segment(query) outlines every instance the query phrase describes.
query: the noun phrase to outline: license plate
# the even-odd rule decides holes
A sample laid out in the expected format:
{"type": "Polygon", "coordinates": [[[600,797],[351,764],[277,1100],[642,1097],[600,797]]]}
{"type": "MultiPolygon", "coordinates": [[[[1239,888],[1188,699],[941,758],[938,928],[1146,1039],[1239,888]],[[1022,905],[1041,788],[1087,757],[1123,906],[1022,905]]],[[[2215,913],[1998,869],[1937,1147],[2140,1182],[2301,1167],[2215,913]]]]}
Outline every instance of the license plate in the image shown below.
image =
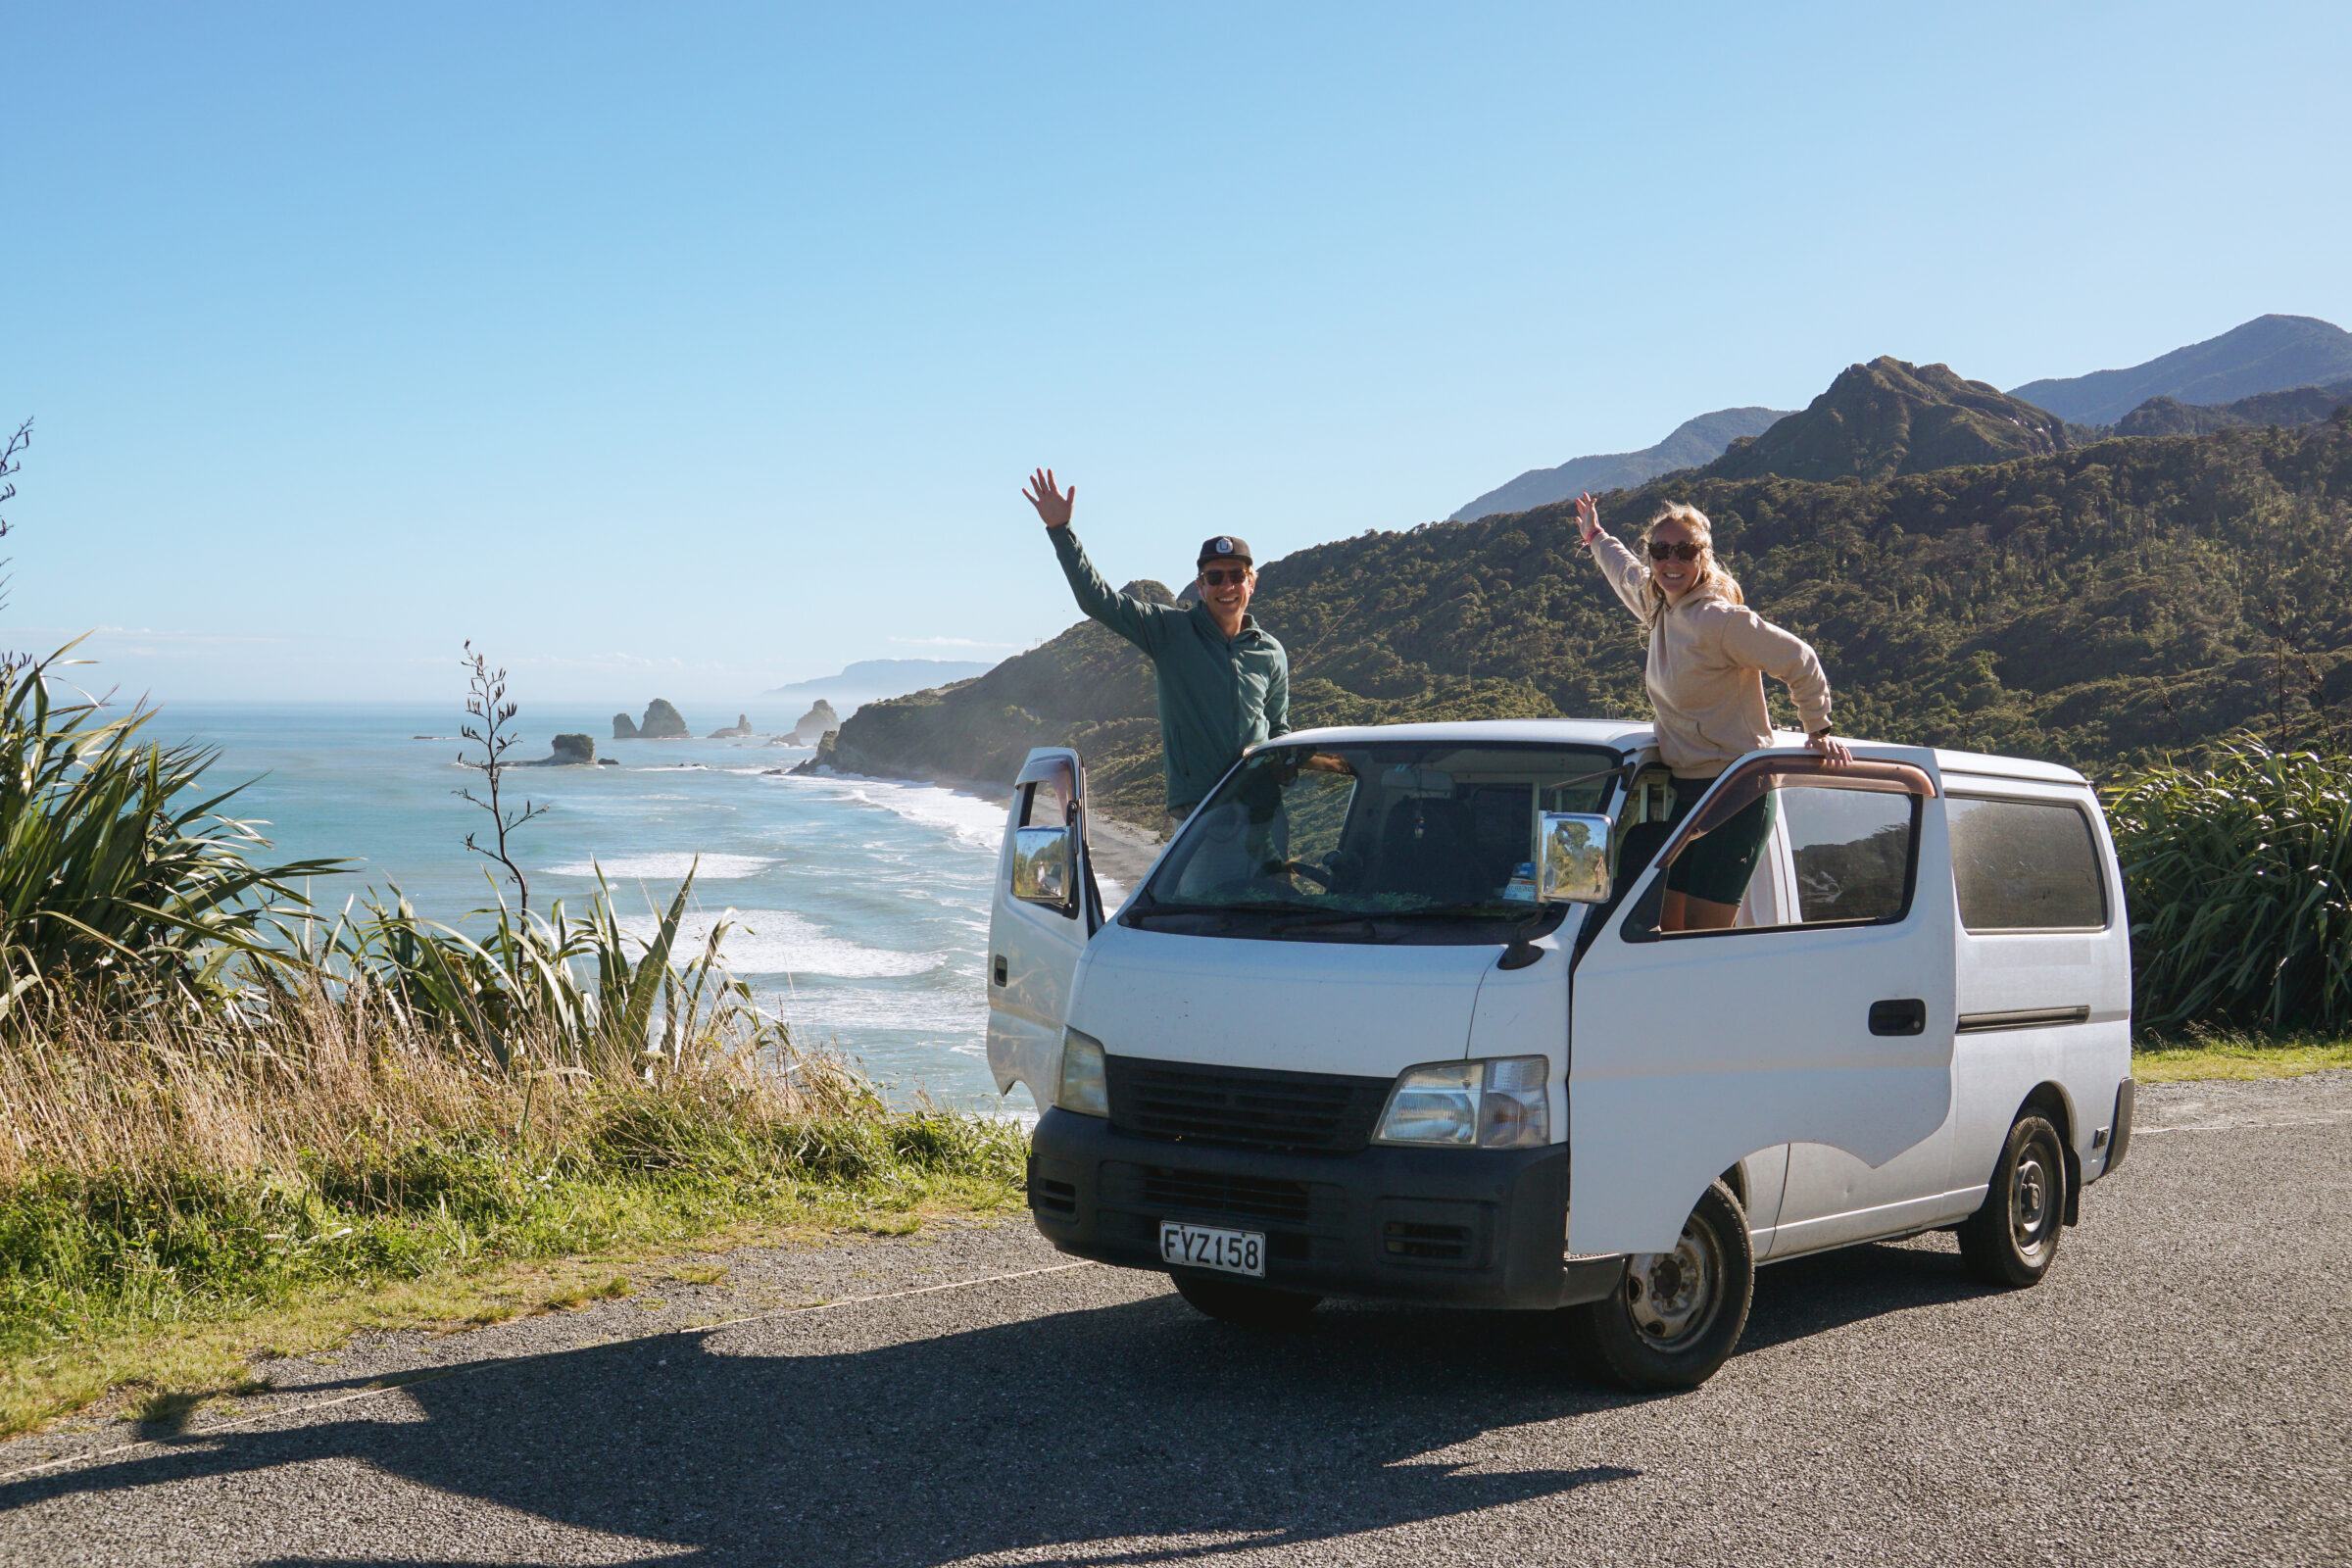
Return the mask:
{"type": "Polygon", "coordinates": [[[1173,1221],[1163,1221],[1160,1232],[1160,1249],[1163,1261],[1171,1265],[1230,1272],[1259,1278],[1264,1277],[1265,1238],[1263,1234],[1195,1226],[1173,1221]]]}

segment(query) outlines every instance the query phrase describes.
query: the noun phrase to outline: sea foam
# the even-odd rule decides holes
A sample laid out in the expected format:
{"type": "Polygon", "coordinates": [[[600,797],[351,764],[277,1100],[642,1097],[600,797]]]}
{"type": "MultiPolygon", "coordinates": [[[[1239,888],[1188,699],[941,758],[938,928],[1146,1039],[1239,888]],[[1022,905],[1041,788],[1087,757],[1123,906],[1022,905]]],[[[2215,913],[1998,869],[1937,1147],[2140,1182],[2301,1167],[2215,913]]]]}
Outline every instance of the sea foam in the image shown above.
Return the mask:
{"type": "MultiPolygon", "coordinates": [[[[945,955],[875,948],[833,935],[800,914],[773,908],[689,914],[682,922],[672,956],[675,963],[701,955],[716,922],[723,920],[729,926],[721,941],[721,958],[728,968],[743,976],[811,975],[845,979],[896,978],[922,974],[940,968],[945,955]]],[[[623,921],[624,929],[641,939],[651,937],[656,926],[648,916],[623,921]]]]}
{"type": "Polygon", "coordinates": [[[595,861],[581,861],[544,867],[546,874],[591,878],[600,864],[607,880],[682,880],[692,868],[699,882],[755,876],[774,862],[771,858],[713,853],[697,855],[685,851],[622,856],[595,861]]]}
{"type": "Polygon", "coordinates": [[[1006,818],[1005,805],[941,786],[902,783],[854,775],[808,776],[778,775],[797,784],[826,786],[832,798],[888,812],[904,820],[943,831],[972,847],[993,850],[1002,842],[1006,818]]]}

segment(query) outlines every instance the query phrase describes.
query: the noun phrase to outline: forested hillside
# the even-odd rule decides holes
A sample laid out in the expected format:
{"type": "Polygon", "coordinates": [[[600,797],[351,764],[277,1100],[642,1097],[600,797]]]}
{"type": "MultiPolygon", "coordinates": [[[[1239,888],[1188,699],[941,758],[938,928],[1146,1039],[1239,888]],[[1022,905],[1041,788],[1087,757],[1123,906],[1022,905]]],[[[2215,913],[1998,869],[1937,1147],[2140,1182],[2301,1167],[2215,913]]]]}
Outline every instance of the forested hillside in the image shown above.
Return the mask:
{"type": "Polygon", "coordinates": [[[2153,398],[2125,415],[2114,427],[2114,434],[2129,436],[2198,434],[2235,426],[2275,424],[2288,426],[2315,423],[2328,417],[2339,407],[2352,401],[2352,377],[2324,385],[2262,393],[2220,405],[2193,405],[2167,398],[2153,398]]]}
{"type": "MultiPolygon", "coordinates": [[[[2238,428],[2199,436],[2107,440],[2082,450],[1866,482],[1677,475],[1603,498],[1604,524],[1626,538],[1666,499],[1690,500],[1710,514],[1721,552],[1756,608],[1816,643],[1838,691],[1838,724],[1847,734],[2043,756],[2104,774],[2166,751],[2189,750],[2241,725],[2298,734],[2352,714],[2352,413],[2301,430],[2238,428]]],[[[1266,564],[1254,612],[1291,649],[1295,723],[1544,714],[1647,715],[1640,681],[1643,634],[1604,589],[1566,506],[1336,541],[1266,564]]],[[[1158,810],[1157,747],[1149,665],[1106,631],[1086,623],[970,682],[865,708],[843,727],[838,759],[852,770],[1006,780],[1029,745],[1068,741],[1090,758],[1103,804],[1140,821],[1158,810]]]]}

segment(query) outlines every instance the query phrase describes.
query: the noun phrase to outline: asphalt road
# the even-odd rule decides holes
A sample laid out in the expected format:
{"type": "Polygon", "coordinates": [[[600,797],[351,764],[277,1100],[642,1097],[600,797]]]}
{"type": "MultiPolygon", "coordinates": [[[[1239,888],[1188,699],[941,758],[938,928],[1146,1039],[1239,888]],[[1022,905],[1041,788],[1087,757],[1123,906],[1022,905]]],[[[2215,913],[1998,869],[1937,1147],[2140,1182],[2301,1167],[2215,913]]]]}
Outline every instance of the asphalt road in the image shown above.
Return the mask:
{"type": "Polygon", "coordinates": [[[160,1438],[102,1421],[0,1445],[0,1559],[10,1563],[2341,1563],[2352,1559],[2352,1071],[2275,1083],[2151,1087],[2126,1169],[2094,1190],[2041,1288],[2002,1294],[1970,1283],[1942,1235],[1766,1268],[1742,1348],[1707,1387],[1676,1397],[1636,1397],[1579,1385],[1538,1318],[1328,1305],[1300,1333],[1263,1338],[1198,1317],[1154,1276],[1063,1264],[1024,1225],[950,1228],[926,1239],[733,1255],[721,1285],[648,1282],[649,1296],[441,1339],[398,1336],[356,1346],[332,1363],[276,1363],[277,1393],[199,1413],[194,1433],[160,1438]],[[384,1375],[429,1379],[370,1393],[384,1375]]]}

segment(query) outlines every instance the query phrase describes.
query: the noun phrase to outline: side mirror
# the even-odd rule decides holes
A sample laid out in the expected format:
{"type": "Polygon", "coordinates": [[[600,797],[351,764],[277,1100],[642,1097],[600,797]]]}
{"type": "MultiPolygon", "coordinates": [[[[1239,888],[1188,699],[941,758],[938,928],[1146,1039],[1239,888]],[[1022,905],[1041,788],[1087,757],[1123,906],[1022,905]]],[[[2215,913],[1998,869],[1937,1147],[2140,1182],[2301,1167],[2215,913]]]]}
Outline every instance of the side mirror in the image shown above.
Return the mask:
{"type": "Polygon", "coordinates": [[[1071,840],[1073,831],[1067,827],[1032,826],[1016,828],[1010,890],[1016,899],[1064,910],[1071,908],[1073,892],[1071,840]]]}
{"type": "Polygon", "coordinates": [[[1598,813],[1542,812],[1539,844],[1538,902],[1607,903],[1614,886],[1607,861],[1611,825],[1607,817],[1598,813]]]}

